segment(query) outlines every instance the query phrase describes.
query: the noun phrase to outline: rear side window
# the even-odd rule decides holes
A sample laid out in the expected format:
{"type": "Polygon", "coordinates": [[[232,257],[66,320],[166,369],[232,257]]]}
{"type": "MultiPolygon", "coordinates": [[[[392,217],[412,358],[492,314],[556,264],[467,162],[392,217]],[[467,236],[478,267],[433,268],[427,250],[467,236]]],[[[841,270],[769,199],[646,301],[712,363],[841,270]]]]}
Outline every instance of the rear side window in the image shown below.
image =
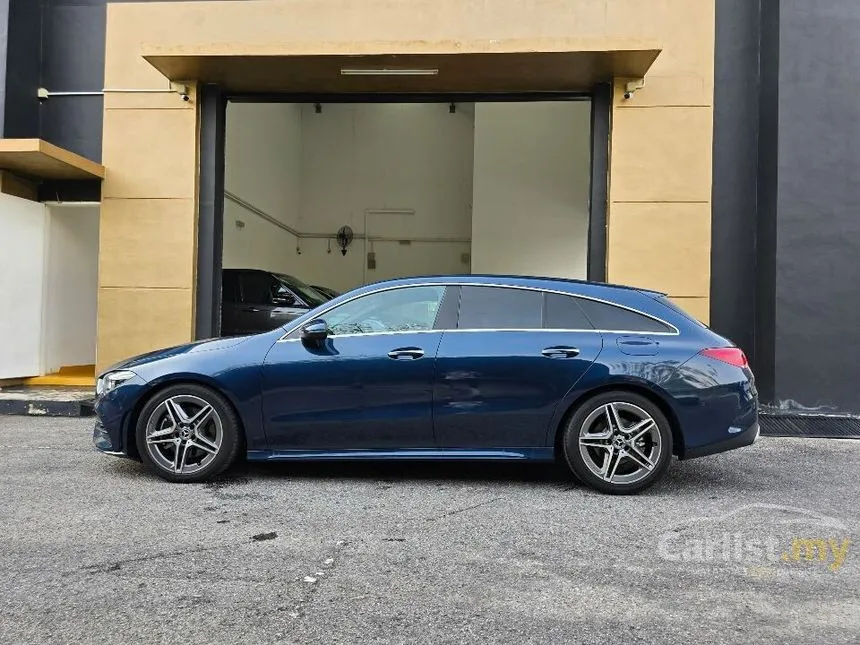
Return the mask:
{"type": "Polygon", "coordinates": [[[242,283],[243,303],[248,304],[268,305],[272,303],[272,297],[278,290],[279,284],[272,276],[266,273],[259,272],[248,272],[242,274],[241,279],[242,283]]]}
{"type": "Polygon", "coordinates": [[[580,298],[579,302],[585,314],[597,329],[609,331],[658,333],[675,332],[669,326],[657,320],[624,308],[597,301],[580,298]]]}
{"type": "Polygon", "coordinates": [[[458,328],[463,329],[540,329],[542,325],[543,293],[538,291],[511,288],[464,286],[461,290],[459,321],[458,328]]]}
{"type": "Polygon", "coordinates": [[[573,297],[552,293],[545,293],[545,307],[543,321],[543,328],[548,329],[577,330],[592,330],[593,326],[586,317],[577,299],[573,297]]]}

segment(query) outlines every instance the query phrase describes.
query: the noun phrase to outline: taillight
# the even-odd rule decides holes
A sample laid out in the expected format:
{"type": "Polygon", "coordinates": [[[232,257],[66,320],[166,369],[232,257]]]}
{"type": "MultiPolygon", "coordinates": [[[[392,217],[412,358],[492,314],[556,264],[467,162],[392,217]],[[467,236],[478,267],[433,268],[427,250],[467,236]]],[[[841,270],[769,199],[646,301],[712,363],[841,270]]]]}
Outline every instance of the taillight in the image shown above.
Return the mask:
{"type": "Polygon", "coordinates": [[[727,347],[723,348],[712,348],[701,351],[700,354],[709,358],[716,360],[741,368],[748,368],[748,362],[747,358],[741,349],[734,347],[727,347]]]}

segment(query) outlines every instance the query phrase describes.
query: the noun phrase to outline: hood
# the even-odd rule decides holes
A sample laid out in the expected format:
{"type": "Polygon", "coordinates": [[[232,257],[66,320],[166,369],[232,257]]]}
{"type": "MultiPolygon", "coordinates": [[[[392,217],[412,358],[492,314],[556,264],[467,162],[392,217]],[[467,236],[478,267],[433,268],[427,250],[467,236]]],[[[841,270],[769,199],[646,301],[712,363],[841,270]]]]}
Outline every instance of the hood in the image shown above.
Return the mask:
{"type": "Polygon", "coordinates": [[[245,342],[251,336],[234,337],[202,340],[144,353],[121,361],[103,370],[102,375],[112,371],[123,369],[132,370],[136,367],[182,354],[216,350],[230,348],[245,342]]]}

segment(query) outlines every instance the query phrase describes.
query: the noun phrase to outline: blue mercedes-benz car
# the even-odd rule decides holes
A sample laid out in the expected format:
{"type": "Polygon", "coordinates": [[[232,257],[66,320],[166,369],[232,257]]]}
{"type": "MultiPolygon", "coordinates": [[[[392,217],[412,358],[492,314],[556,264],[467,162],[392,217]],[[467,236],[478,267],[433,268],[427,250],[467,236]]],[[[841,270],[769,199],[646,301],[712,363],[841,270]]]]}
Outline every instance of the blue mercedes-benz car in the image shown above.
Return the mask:
{"type": "Polygon", "coordinates": [[[220,474],[243,454],[250,460],[562,460],[583,483],[606,493],[633,493],[648,487],[665,474],[673,455],[685,460],[749,445],[758,438],[757,391],[744,352],[680,310],[662,294],[632,288],[548,278],[467,275],[400,279],[365,286],[339,296],[282,327],[256,335],[203,341],[149,353],[117,364],[99,376],[97,387],[94,445],[104,452],[139,459],[166,481],[197,482],[220,474]]]}

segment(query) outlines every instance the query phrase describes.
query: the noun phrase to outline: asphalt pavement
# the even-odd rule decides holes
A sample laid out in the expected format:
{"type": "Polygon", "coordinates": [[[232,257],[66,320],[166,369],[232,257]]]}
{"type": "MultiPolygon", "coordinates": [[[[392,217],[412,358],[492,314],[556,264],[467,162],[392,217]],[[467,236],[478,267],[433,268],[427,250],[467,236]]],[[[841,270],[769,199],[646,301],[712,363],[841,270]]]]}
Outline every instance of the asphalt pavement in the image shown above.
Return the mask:
{"type": "Polygon", "coordinates": [[[170,485],[147,474],[139,463],[96,454],[90,443],[91,419],[0,417],[0,643],[327,643],[737,643],[860,643],[860,440],[764,438],[751,448],[673,465],[667,480],[636,497],[607,497],[585,489],[556,468],[518,464],[290,464],[241,467],[228,478],[204,485],[170,485]]]}

